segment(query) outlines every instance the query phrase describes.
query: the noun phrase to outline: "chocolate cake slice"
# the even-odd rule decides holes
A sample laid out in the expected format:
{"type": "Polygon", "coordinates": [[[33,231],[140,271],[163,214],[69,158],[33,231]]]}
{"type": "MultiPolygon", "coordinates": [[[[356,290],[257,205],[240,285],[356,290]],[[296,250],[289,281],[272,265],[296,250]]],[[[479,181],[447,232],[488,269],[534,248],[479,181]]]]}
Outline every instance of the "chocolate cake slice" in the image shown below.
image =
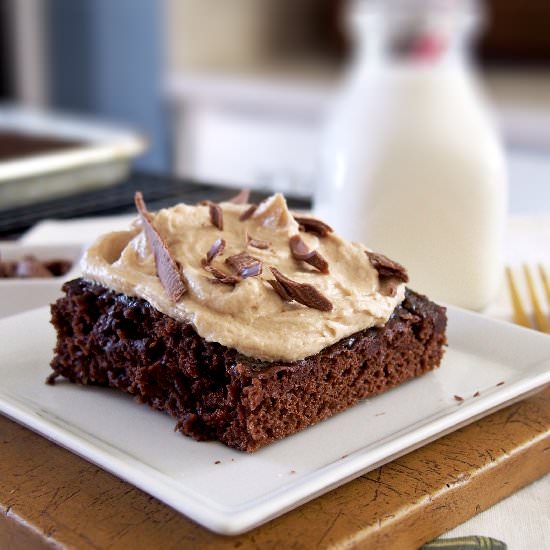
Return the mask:
{"type": "Polygon", "coordinates": [[[374,327],[354,334],[312,356],[299,361],[264,363],[247,357],[219,344],[207,342],[197,334],[191,325],[177,321],[158,311],[142,299],[129,297],[77,278],[63,286],[66,295],[52,306],[52,322],[58,334],[55,356],[51,364],[55,376],[60,375],[75,383],[109,386],[136,396],[137,400],[169,414],[177,420],[177,430],[198,440],[216,439],[231,447],[250,452],[318,422],[355,404],[360,400],[383,392],[437,367],[442,357],[446,323],[445,309],[411,291],[383,328],[374,327]]]}
{"type": "Polygon", "coordinates": [[[215,439],[237,449],[250,452],[325,419],[359,402],[439,367],[445,347],[446,310],[405,287],[408,277],[403,266],[356,243],[349,243],[334,234],[329,226],[312,217],[295,217],[288,211],[283,197],[278,194],[259,205],[207,202],[196,206],[179,205],[152,215],[138,194],[136,202],[140,218],[129,231],[101,236],[83,258],[83,277],[64,284],[65,295],[52,305],[52,323],[58,332],[49,382],[61,376],[74,383],[107,386],[129,393],[139,401],[174,417],[177,430],[198,440],[215,439]]]}

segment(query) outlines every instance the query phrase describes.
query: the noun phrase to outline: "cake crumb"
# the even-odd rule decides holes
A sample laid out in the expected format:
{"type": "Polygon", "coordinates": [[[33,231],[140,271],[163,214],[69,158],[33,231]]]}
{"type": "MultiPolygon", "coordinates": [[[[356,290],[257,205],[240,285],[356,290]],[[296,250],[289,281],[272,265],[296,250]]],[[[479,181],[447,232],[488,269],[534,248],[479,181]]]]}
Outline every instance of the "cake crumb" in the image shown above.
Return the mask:
{"type": "Polygon", "coordinates": [[[345,454],[341,456],[341,459],[344,459],[348,457],[348,454],[345,454]]]}
{"type": "Polygon", "coordinates": [[[453,397],[456,401],[461,402],[465,401],[464,400],[464,398],[458,395],[454,395],[453,397]]]}
{"type": "Polygon", "coordinates": [[[291,474],[296,474],[296,471],[294,470],[290,470],[290,474],[293,475],[291,474]]]}
{"type": "Polygon", "coordinates": [[[505,384],[505,381],[500,381],[502,382],[497,383],[496,386],[497,387],[501,386],[505,384]]]}
{"type": "Polygon", "coordinates": [[[481,392],[477,391],[473,394],[473,397],[477,397],[481,394],[479,393],[481,392]]]}
{"type": "Polygon", "coordinates": [[[45,383],[52,386],[56,384],[56,379],[57,379],[59,375],[57,372],[53,372],[47,377],[45,383]]]}
{"type": "Polygon", "coordinates": [[[222,462],[219,460],[217,460],[213,463],[215,464],[219,464],[222,462]]]}
{"type": "Polygon", "coordinates": [[[385,415],[385,412],[382,412],[375,414],[375,416],[380,416],[385,415]]]}

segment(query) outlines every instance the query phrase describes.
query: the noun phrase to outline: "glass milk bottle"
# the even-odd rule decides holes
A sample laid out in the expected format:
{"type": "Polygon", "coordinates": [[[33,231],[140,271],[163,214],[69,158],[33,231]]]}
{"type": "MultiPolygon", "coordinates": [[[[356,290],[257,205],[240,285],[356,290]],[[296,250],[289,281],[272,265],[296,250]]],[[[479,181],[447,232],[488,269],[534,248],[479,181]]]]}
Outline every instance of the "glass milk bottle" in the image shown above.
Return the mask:
{"type": "Polygon", "coordinates": [[[340,233],[400,262],[408,268],[411,287],[441,301],[472,309],[481,309],[489,303],[498,289],[502,272],[504,227],[506,211],[506,173],[504,155],[467,56],[466,45],[478,18],[474,2],[457,1],[386,0],[378,2],[355,2],[351,18],[359,38],[356,56],[329,117],[323,141],[319,180],[314,199],[316,215],[329,221],[340,233]]]}

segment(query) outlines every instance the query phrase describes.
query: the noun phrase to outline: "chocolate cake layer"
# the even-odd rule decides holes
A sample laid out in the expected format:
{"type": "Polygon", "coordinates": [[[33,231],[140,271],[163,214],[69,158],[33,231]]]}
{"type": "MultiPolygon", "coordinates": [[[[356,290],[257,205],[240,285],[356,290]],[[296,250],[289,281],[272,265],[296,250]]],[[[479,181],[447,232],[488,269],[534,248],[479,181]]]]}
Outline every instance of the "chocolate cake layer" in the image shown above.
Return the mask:
{"type": "Polygon", "coordinates": [[[231,447],[250,452],[320,421],[355,404],[360,400],[387,390],[409,379],[425,373],[439,366],[443,353],[446,323],[445,309],[408,289],[404,300],[383,328],[370,328],[346,338],[314,355],[295,362],[264,363],[242,355],[219,344],[204,341],[191,326],[160,313],[144,300],[116,293],[99,285],[76,279],[64,285],[65,296],[52,305],[52,322],[58,333],[51,380],[60,375],[75,383],[109,386],[134,395],[138,401],[167,412],[176,419],[179,431],[198,440],[216,439],[231,447]]]}

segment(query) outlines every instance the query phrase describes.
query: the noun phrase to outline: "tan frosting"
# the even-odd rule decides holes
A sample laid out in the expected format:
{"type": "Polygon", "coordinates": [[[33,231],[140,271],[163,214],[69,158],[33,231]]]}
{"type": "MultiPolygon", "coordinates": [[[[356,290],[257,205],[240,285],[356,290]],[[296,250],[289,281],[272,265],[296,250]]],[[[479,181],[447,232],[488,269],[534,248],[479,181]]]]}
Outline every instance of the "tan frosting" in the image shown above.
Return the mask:
{"type": "Polygon", "coordinates": [[[288,210],[284,197],[278,193],[263,202],[248,221],[239,221],[239,216],[248,206],[222,202],[224,230],[215,228],[210,221],[208,206],[193,206],[182,204],[158,211],[153,217],[153,224],[165,239],[171,252],[181,267],[190,288],[177,304],[171,301],[156,274],[154,259],[138,219],[128,231],[110,233],[102,236],[89,248],[82,261],[83,276],[116,291],[145,299],[160,311],[176,319],[191,322],[201,337],[235,349],[248,356],[268,361],[282,360],[291,361],[302,359],[356,332],[372,326],[383,326],[404,296],[404,284],[399,284],[393,298],[379,293],[378,274],[369,262],[362,244],[347,242],[332,232],[321,238],[311,233],[299,233],[310,249],[317,249],[329,264],[330,274],[323,274],[305,263],[292,259],[288,239],[299,232],[299,227],[288,210]],[[226,272],[230,272],[224,258],[245,251],[263,262],[263,275],[245,279],[234,286],[211,282],[212,276],[202,268],[201,261],[217,238],[226,240],[226,250],[211,264],[226,272]],[[296,282],[312,284],[334,304],[331,312],[324,312],[293,302],[284,302],[266,281],[273,278],[269,268],[271,264],[296,282]],[[267,250],[247,247],[247,232],[251,237],[271,242],[267,250]]]}

